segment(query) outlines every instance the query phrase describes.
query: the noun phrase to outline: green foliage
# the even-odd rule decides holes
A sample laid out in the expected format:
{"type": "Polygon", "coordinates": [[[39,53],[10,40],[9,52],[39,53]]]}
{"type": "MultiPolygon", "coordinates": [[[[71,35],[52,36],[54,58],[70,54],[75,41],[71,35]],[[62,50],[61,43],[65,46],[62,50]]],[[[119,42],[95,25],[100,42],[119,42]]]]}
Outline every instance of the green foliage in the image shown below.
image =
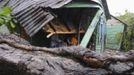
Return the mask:
{"type": "Polygon", "coordinates": [[[129,12],[126,10],[124,15],[121,15],[117,17],[117,18],[121,20],[129,26],[132,26],[130,25],[134,24],[134,13],[129,12]]]}
{"type": "Polygon", "coordinates": [[[3,7],[1,11],[0,9],[0,27],[2,25],[6,25],[8,29],[9,29],[11,33],[14,31],[16,26],[14,22],[14,19],[11,15],[12,9],[10,7],[6,6],[7,7],[3,7]]]}
{"type": "Polygon", "coordinates": [[[115,37],[118,44],[120,43],[122,39],[121,38],[123,37],[123,33],[121,32],[117,32],[119,33],[116,33],[115,37]]]}
{"type": "Polygon", "coordinates": [[[132,26],[134,23],[134,13],[133,13],[126,11],[124,15],[117,16],[119,17],[117,18],[123,21],[123,22],[127,24],[127,28],[125,32],[122,34],[124,35],[123,38],[123,43],[121,44],[123,44],[122,48],[126,51],[130,50],[132,47],[131,37],[132,39],[131,35],[132,37],[132,26]]]}

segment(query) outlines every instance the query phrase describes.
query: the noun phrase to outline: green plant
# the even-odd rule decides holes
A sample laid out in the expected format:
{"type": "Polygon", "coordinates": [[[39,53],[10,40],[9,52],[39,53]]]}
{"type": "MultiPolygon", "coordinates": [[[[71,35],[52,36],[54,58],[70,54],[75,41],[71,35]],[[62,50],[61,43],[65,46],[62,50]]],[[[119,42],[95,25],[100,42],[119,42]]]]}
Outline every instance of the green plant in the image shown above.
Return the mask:
{"type": "Polygon", "coordinates": [[[117,32],[119,33],[116,33],[115,37],[118,44],[122,41],[123,33],[121,32],[117,32]]]}
{"type": "Polygon", "coordinates": [[[127,24],[127,28],[123,34],[122,48],[123,50],[127,51],[131,49],[132,47],[132,41],[131,43],[132,39],[131,41],[132,37],[132,29],[133,31],[132,26],[134,23],[134,13],[130,12],[129,12],[126,10],[124,15],[117,16],[117,18],[121,20],[125,23],[127,24]]]}
{"type": "Polygon", "coordinates": [[[132,44],[131,40],[132,36],[131,38],[132,32],[132,28],[130,27],[128,27],[126,33],[125,31],[124,36],[125,34],[123,44],[123,49],[126,51],[130,50],[132,48],[132,44]]]}
{"type": "Polygon", "coordinates": [[[115,36],[118,44],[122,42],[122,50],[123,48],[126,52],[127,51],[131,49],[132,42],[131,44],[131,31],[130,30],[132,29],[128,28],[129,29],[125,32],[124,33],[122,32],[117,33],[116,36],[115,36]],[[123,37],[123,35],[124,35],[124,36],[123,37]]]}
{"type": "Polygon", "coordinates": [[[6,25],[9,30],[11,33],[14,32],[16,26],[14,20],[14,19],[11,15],[12,9],[8,6],[4,7],[3,7],[1,11],[0,9],[0,27],[2,25],[6,25]]]}

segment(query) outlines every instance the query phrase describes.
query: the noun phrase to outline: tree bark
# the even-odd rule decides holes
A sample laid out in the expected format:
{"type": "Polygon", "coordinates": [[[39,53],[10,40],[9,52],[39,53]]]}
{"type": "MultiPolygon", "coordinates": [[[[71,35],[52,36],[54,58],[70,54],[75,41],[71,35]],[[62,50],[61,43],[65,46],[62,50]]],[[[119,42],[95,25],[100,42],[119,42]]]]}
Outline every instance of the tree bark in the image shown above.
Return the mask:
{"type": "Polygon", "coordinates": [[[12,40],[8,39],[3,39],[5,38],[1,39],[0,38],[0,43],[4,43],[9,45],[9,46],[23,50],[30,51],[41,51],[57,55],[64,56],[70,56],[75,58],[79,60],[81,60],[86,63],[93,67],[99,67],[103,66],[104,62],[103,58],[102,58],[101,54],[95,53],[95,52],[88,49],[77,46],[67,47],[53,48],[39,47],[34,46],[30,45],[25,45],[17,43],[12,40]]]}
{"type": "Polygon", "coordinates": [[[79,46],[65,47],[55,48],[39,47],[30,45],[26,45],[18,43],[17,43],[13,40],[10,39],[0,38],[0,43],[4,43],[16,48],[23,50],[30,51],[41,51],[54,54],[56,55],[67,56],[71,56],[80,60],[81,60],[86,63],[93,67],[101,67],[108,62],[117,61],[122,61],[120,62],[129,61],[134,61],[134,51],[130,51],[125,54],[119,55],[114,55],[110,56],[103,54],[105,53],[100,54],[85,48],[83,48],[79,46]]]}
{"type": "Polygon", "coordinates": [[[23,40],[19,42],[20,41],[15,41],[19,39],[12,38],[8,36],[2,36],[1,34],[0,39],[0,66],[3,67],[9,67],[4,69],[0,68],[0,73],[8,69],[13,68],[17,70],[15,71],[13,70],[12,74],[14,72],[18,73],[20,75],[28,75],[31,73],[32,73],[31,75],[33,75],[35,72],[35,75],[46,75],[44,74],[51,75],[56,75],[55,73],[57,70],[58,69],[57,75],[69,75],[61,70],[67,71],[68,69],[70,73],[74,73],[73,75],[82,75],[80,74],[85,75],[89,73],[93,73],[95,70],[95,74],[93,75],[97,75],[96,73],[100,71],[102,72],[102,75],[109,74],[121,74],[125,73],[126,74],[130,72],[131,73],[133,73],[134,65],[134,50],[132,50],[128,52],[115,52],[105,51],[105,52],[100,54],[85,48],[83,48],[79,46],[66,47],[54,48],[39,47],[33,46],[23,40]],[[78,74],[77,74],[70,70],[72,70],[72,67],[75,71],[80,71],[80,73],[78,74]],[[87,71],[86,69],[87,67],[89,71],[90,69],[90,72],[84,72],[87,71]],[[49,71],[44,71],[44,69],[46,69],[49,71]],[[67,64],[72,64],[71,66],[67,64]],[[12,65],[13,66],[8,66],[8,65],[12,65]],[[51,70],[52,67],[52,72],[50,72],[51,70]],[[68,67],[67,69],[64,67],[68,67]],[[74,69],[75,67],[78,69],[74,69]],[[44,64],[48,63],[47,64],[47,65],[44,64]],[[81,70],[83,71],[81,72],[80,70],[81,70]],[[22,72],[22,74],[19,73],[22,72]],[[46,73],[49,72],[49,74],[46,73]],[[3,65],[4,64],[6,65],[3,65]],[[62,65],[63,64],[65,65],[62,65]],[[48,66],[50,67],[47,67],[48,66]],[[61,68],[62,66],[62,69],[61,68]],[[19,71],[21,72],[18,72],[19,71]],[[40,74],[41,73],[43,74],[40,74]],[[106,74],[103,74],[104,73],[106,74]]]}

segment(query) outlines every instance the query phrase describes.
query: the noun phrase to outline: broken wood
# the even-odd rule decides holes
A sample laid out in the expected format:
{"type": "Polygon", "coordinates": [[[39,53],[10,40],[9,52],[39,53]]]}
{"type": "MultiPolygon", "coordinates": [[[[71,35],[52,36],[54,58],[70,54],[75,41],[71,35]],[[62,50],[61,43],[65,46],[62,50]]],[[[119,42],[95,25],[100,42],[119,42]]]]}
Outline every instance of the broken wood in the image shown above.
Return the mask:
{"type": "MultiPolygon", "coordinates": [[[[68,34],[77,34],[77,27],[76,29],[75,25],[66,25],[57,20],[53,20],[53,21],[47,24],[43,27],[44,32],[50,33],[47,35],[47,38],[49,38],[53,35],[57,34],[61,35],[65,34],[63,35],[68,34]],[[70,26],[71,26],[71,29],[67,28],[70,26]]],[[[79,33],[84,33],[85,31],[83,27],[78,28],[80,29],[79,33]]]]}

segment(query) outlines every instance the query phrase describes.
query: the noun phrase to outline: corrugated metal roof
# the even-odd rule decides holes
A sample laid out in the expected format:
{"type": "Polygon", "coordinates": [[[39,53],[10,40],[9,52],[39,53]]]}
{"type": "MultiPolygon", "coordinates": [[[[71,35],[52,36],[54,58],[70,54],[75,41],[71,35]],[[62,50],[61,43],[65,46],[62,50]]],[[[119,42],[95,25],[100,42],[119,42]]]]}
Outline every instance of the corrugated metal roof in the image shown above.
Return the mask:
{"type": "Polygon", "coordinates": [[[3,0],[2,6],[7,5],[11,6],[13,9],[12,15],[14,15],[17,19],[21,26],[24,27],[24,28],[26,32],[29,36],[32,36],[38,32],[43,26],[54,18],[54,17],[50,12],[43,9],[42,7],[48,8],[46,7],[54,8],[58,8],[70,2],[72,0],[3,0]]]}
{"type": "Polygon", "coordinates": [[[27,8],[29,9],[23,11],[23,12],[19,14],[15,14],[16,17],[19,22],[24,28],[27,34],[30,34],[28,35],[32,36],[38,32],[43,26],[54,18],[50,13],[42,10],[43,9],[39,7],[35,8],[29,7],[31,8],[27,8]]]}

